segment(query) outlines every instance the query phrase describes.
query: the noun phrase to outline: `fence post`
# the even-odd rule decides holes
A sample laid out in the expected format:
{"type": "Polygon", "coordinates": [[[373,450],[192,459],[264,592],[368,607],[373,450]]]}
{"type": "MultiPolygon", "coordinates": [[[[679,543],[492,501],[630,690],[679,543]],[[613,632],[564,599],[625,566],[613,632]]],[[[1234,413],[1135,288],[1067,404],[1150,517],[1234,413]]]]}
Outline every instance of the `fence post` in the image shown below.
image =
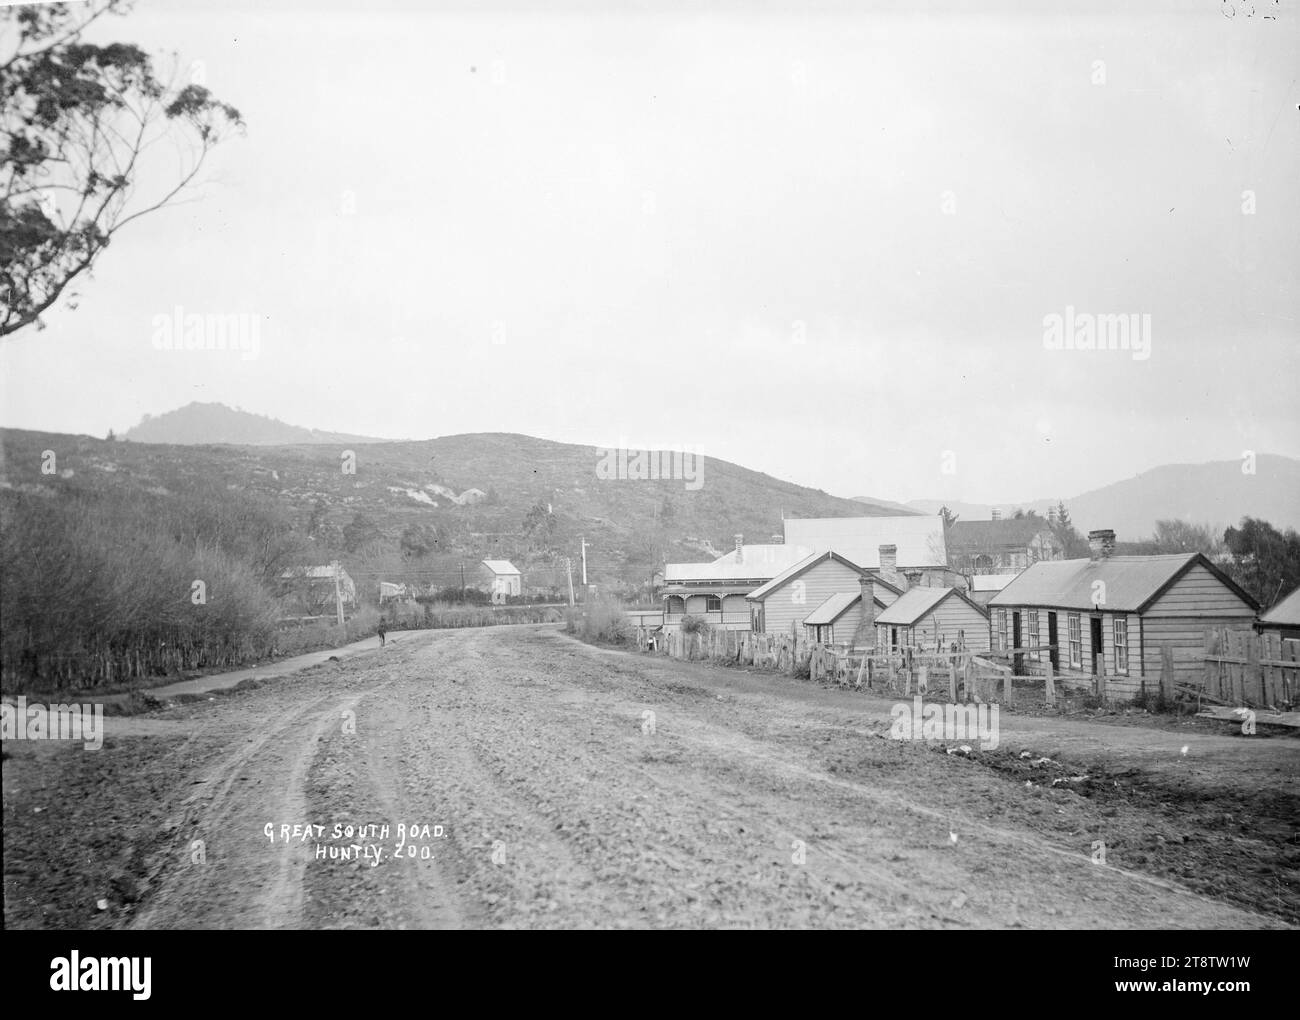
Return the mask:
{"type": "Polygon", "coordinates": [[[1161,698],[1167,704],[1173,701],[1175,689],[1174,667],[1172,646],[1167,642],[1161,642],[1161,665],[1160,684],[1161,698]]]}
{"type": "Polygon", "coordinates": [[[1048,707],[1055,707],[1056,702],[1055,693],[1054,668],[1049,655],[1049,657],[1046,662],[1045,673],[1045,702],[1048,707]]]}

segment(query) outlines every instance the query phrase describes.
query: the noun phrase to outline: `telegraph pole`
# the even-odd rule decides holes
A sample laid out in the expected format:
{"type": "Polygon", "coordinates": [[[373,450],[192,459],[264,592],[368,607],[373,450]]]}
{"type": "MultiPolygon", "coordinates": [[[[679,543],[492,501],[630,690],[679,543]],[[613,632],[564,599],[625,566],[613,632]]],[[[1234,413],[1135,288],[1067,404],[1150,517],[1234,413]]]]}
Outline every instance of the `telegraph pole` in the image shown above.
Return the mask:
{"type": "Polygon", "coordinates": [[[570,607],[574,607],[575,601],[572,572],[572,562],[571,557],[566,557],[566,567],[568,579],[569,603],[570,607]]]}
{"type": "Polygon", "coordinates": [[[462,560],[460,564],[461,584],[461,596],[462,602],[464,602],[466,589],[464,564],[462,560]]]}
{"type": "Polygon", "coordinates": [[[584,593],[584,604],[589,601],[589,585],[587,573],[586,550],[585,538],[580,536],[582,561],[582,585],[584,593]]]}

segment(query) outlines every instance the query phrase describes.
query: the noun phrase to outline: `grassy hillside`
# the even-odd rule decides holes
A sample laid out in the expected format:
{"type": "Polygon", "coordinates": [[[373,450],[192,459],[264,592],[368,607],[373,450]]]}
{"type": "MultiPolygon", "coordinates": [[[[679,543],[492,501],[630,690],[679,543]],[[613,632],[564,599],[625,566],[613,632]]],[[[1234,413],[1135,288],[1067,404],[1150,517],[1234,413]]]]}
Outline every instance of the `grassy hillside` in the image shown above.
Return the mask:
{"type": "Polygon", "coordinates": [[[754,543],[781,533],[781,516],[842,516],[897,512],[801,487],[720,460],[705,460],[697,489],[682,481],[601,479],[597,449],[508,434],[470,434],[417,442],[319,443],[284,446],[207,446],[150,444],[16,430],[0,430],[4,461],[0,487],[9,492],[38,492],[54,498],[108,491],[145,493],[156,499],[184,498],[196,488],[209,486],[273,500],[303,539],[307,558],[324,563],[337,556],[360,583],[407,579],[443,584],[458,584],[460,562],[472,565],[484,557],[508,558],[542,576],[543,566],[567,555],[579,557],[579,536],[587,539],[590,580],[620,589],[645,582],[651,569],[668,559],[703,560],[729,548],[737,531],[754,543]],[[523,534],[525,515],[538,503],[553,511],[531,537],[523,534]],[[42,451],[54,451],[56,474],[42,474],[42,451]]]}

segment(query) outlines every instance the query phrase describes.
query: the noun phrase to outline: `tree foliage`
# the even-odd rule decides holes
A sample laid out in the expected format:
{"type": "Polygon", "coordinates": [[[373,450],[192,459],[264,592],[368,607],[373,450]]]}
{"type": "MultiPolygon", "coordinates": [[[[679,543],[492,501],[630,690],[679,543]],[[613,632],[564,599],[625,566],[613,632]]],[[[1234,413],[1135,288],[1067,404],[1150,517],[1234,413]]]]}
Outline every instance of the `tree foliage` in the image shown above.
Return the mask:
{"type": "Polygon", "coordinates": [[[1224,541],[1232,557],[1231,573],[1235,580],[1261,603],[1261,608],[1266,609],[1300,585],[1300,533],[1290,528],[1283,533],[1264,520],[1244,517],[1238,527],[1228,527],[1224,534],[1224,541]]]}
{"type": "Polygon", "coordinates": [[[92,0],[85,4],[45,4],[0,8],[0,337],[31,325],[42,328],[41,317],[80,275],[87,273],[118,231],[137,218],[165,206],[196,178],[210,150],[244,125],[238,109],[216,99],[202,83],[163,81],[146,51],[130,43],[96,44],[84,41],[85,30],[106,15],[126,13],[127,0],[92,0]],[[159,142],[172,141],[180,165],[156,189],[139,188],[142,177],[159,180],[158,160],[167,158],[159,142]]]}

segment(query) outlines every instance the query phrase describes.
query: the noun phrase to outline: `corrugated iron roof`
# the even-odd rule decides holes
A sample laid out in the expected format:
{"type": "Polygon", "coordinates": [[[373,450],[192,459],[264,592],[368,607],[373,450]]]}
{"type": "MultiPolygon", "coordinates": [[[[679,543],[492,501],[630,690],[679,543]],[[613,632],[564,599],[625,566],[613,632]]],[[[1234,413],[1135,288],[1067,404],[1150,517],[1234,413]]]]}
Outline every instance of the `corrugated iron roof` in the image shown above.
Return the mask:
{"type": "Polygon", "coordinates": [[[1294,627],[1300,627],[1300,588],[1298,588],[1275,605],[1266,613],[1260,617],[1260,623],[1277,626],[1294,627]]]}
{"type": "Polygon", "coordinates": [[[520,572],[510,561],[504,560],[490,560],[486,559],[481,561],[489,570],[496,574],[520,574],[520,572]]]}
{"type": "Polygon", "coordinates": [[[947,557],[942,516],[912,516],[821,518],[787,518],[784,522],[784,533],[787,544],[806,546],[817,552],[834,550],[865,569],[879,568],[879,545],[892,544],[897,547],[897,567],[947,566],[947,557]]]}
{"type": "Polygon", "coordinates": [[[856,592],[838,592],[831,595],[813,610],[803,621],[804,625],[826,625],[831,624],[856,602],[860,601],[861,594],[860,590],[856,592]]]}
{"type": "Polygon", "coordinates": [[[1042,561],[1031,565],[988,601],[990,607],[1027,606],[1088,610],[1098,608],[1093,601],[1095,581],[1104,581],[1104,610],[1126,612],[1140,611],[1171,582],[1195,562],[1200,562],[1249,604],[1254,602],[1201,553],[1182,553],[1166,555],[1134,556],[1112,556],[1095,560],[1086,558],[1060,561],[1042,561]]]}
{"type": "Polygon", "coordinates": [[[734,580],[739,579],[767,581],[814,552],[811,548],[796,545],[774,544],[742,545],[742,560],[737,564],[735,549],[709,563],[669,563],[665,565],[665,582],[734,580]]]}
{"type": "Polygon", "coordinates": [[[922,617],[955,591],[953,587],[915,587],[905,592],[888,607],[876,617],[876,623],[897,626],[912,626],[922,617]]]}
{"type": "Polygon", "coordinates": [[[970,579],[970,590],[974,592],[1000,591],[1019,575],[1015,573],[998,574],[972,575],[970,579]]]}
{"type": "Polygon", "coordinates": [[[983,521],[956,521],[948,529],[947,538],[949,551],[960,554],[1005,549],[1022,549],[1028,546],[1039,533],[1052,530],[1049,522],[1039,517],[1025,517],[983,521]]]}
{"type": "Polygon", "coordinates": [[[746,585],[733,585],[724,583],[713,583],[702,586],[672,585],[662,587],[659,592],[660,596],[721,595],[732,595],[736,594],[745,595],[749,593],[751,589],[746,585]]]}

